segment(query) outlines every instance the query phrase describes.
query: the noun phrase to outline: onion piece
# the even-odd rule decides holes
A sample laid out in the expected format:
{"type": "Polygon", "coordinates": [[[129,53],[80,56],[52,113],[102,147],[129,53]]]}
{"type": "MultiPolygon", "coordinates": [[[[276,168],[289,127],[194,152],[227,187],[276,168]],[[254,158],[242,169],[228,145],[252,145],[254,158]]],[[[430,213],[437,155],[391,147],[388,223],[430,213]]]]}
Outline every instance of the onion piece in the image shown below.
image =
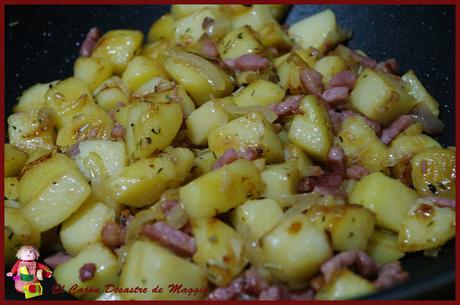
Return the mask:
{"type": "Polygon", "coordinates": [[[264,116],[266,120],[270,123],[272,123],[278,118],[277,116],[269,107],[265,106],[256,106],[240,107],[235,105],[227,104],[221,103],[223,104],[219,104],[224,108],[224,110],[233,115],[243,115],[247,114],[254,113],[254,112],[259,113],[264,116]]]}
{"type": "Polygon", "coordinates": [[[177,205],[173,207],[170,211],[167,212],[166,217],[167,220],[170,225],[175,229],[179,229],[183,227],[188,221],[188,217],[181,205],[178,203],[177,205]]]}
{"type": "Polygon", "coordinates": [[[443,122],[429,110],[427,106],[422,103],[420,103],[412,110],[411,114],[415,121],[421,123],[423,131],[429,134],[438,134],[442,132],[445,126],[443,122]]]}
{"type": "Polygon", "coordinates": [[[141,232],[142,226],[146,223],[150,221],[156,220],[160,220],[163,218],[163,214],[158,203],[149,208],[141,211],[136,214],[134,218],[131,222],[127,229],[125,236],[125,245],[127,245],[131,242],[137,239],[141,232]]]}
{"type": "Polygon", "coordinates": [[[204,77],[213,89],[218,90],[225,90],[225,81],[221,73],[217,67],[205,59],[197,55],[179,50],[174,50],[169,54],[174,61],[179,62],[191,68],[204,77]]]}

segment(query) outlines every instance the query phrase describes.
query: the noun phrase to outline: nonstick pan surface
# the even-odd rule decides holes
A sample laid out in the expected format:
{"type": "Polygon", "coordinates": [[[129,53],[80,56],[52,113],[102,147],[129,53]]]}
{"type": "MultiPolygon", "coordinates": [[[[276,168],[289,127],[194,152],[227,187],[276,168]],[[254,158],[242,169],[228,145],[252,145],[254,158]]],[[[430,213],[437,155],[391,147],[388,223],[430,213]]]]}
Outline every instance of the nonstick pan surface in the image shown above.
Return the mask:
{"type": "MultiPolygon", "coordinates": [[[[443,146],[455,145],[455,6],[449,6],[312,5],[311,5],[293,5],[285,20],[289,24],[326,8],[333,9],[341,26],[353,30],[353,37],[348,45],[353,48],[362,49],[371,57],[381,60],[393,57],[399,62],[402,71],[413,69],[421,81],[440,104],[441,118],[446,124],[445,132],[437,138],[443,146]]],[[[5,25],[5,70],[5,122],[22,91],[37,82],[47,82],[68,77],[73,74],[73,64],[78,54],[79,46],[89,28],[97,26],[106,31],[117,28],[127,28],[140,29],[146,33],[152,22],[169,10],[169,5],[129,6],[112,5],[108,6],[69,6],[6,6],[5,25]]],[[[455,241],[451,241],[443,249],[436,258],[424,257],[422,253],[408,254],[403,260],[404,267],[411,275],[410,280],[404,284],[368,297],[374,299],[455,299],[455,241]]],[[[14,283],[10,278],[5,278],[6,299],[23,299],[23,295],[16,292],[13,287],[14,283]]],[[[44,283],[44,295],[35,299],[43,299],[72,298],[65,295],[53,295],[50,291],[53,282],[47,279],[44,283]]]]}

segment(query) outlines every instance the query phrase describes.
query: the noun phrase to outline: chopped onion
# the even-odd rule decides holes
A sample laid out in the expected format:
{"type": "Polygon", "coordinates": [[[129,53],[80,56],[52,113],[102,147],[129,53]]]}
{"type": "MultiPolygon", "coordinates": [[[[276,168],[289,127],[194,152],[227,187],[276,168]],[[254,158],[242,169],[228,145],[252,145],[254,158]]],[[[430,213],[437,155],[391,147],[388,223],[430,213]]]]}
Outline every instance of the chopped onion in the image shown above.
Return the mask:
{"type": "Polygon", "coordinates": [[[419,103],[412,111],[412,115],[415,121],[421,123],[423,131],[429,134],[438,134],[442,132],[445,126],[443,122],[429,110],[427,106],[423,103],[419,103]]]}
{"type": "Polygon", "coordinates": [[[131,242],[137,239],[141,231],[144,224],[150,221],[163,219],[162,214],[160,207],[159,209],[159,204],[154,204],[151,208],[138,212],[133,219],[127,229],[125,236],[125,244],[127,245],[131,242]]]}
{"type": "Polygon", "coordinates": [[[229,113],[235,115],[243,115],[253,113],[259,113],[264,116],[266,120],[270,123],[273,123],[277,118],[277,116],[269,107],[265,106],[255,106],[241,107],[234,105],[221,103],[222,107],[229,113]]]}
{"type": "Polygon", "coordinates": [[[174,61],[178,61],[193,69],[194,70],[205,78],[213,89],[218,90],[225,90],[225,81],[221,73],[217,67],[205,59],[197,55],[179,50],[175,50],[171,52],[171,57],[174,61]]]}
{"type": "Polygon", "coordinates": [[[167,220],[170,225],[176,229],[179,229],[183,227],[188,221],[188,217],[184,210],[180,204],[178,204],[173,208],[167,212],[166,217],[167,220]]]}

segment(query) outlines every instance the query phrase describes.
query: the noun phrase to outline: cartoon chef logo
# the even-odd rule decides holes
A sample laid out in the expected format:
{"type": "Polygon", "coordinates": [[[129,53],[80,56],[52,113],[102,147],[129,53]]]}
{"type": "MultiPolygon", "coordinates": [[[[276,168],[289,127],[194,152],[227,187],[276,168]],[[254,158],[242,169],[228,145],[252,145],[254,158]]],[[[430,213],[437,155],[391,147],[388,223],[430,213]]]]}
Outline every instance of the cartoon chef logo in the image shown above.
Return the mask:
{"type": "Polygon", "coordinates": [[[15,288],[19,293],[24,293],[26,299],[33,297],[39,296],[43,294],[43,289],[39,281],[42,281],[46,278],[51,278],[52,273],[49,267],[36,261],[39,256],[39,251],[32,246],[25,245],[18,250],[16,256],[18,259],[11,269],[11,271],[6,274],[8,277],[12,277],[15,282],[15,288]]]}

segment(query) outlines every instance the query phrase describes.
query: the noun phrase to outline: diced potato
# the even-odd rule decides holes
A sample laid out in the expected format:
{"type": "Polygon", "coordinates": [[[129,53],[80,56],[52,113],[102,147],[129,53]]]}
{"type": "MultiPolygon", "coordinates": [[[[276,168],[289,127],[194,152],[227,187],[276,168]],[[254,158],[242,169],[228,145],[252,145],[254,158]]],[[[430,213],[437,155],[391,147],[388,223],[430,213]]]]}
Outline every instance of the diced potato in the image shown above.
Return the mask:
{"type": "Polygon", "coordinates": [[[249,148],[257,149],[261,156],[265,158],[270,163],[278,162],[283,160],[283,151],[281,142],[277,135],[274,131],[272,125],[267,122],[263,116],[258,113],[249,113],[211,131],[208,136],[208,144],[210,149],[218,156],[222,155],[227,148],[232,148],[239,152],[249,148]]]}
{"type": "Polygon", "coordinates": [[[387,168],[388,153],[387,148],[380,140],[375,133],[372,128],[370,128],[362,117],[356,116],[352,116],[347,118],[343,121],[341,130],[338,134],[338,138],[341,140],[338,144],[344,151],[347,158],[347,162],[349,166],[356,164],[358,164],[364,167],[371,172],[386,170],[387,168]]]}
{"type": "Polygon", "coordinates": [[[19,197],[18,192],[18,181],[17,177],[7,177],[9,178],[4,178],[4,194],[5,200],[18,200],[19,197]]]}
{"type": "Polygon", "coordinates": [[[170,157],[166,155],[160,155],[160,157],[141,159],[122,169],[119,174],[109,179],[106,186],[108,193],[111,193],[116,202],[130,206],[137,207],[142,207],[156,202],[160,196],[166,189],[171,182],[175,179],[176,171],[174,164],[170,157]]]}
{"type": "Polygon", "coordinates": [[[295,115],[289,128],[289,140],[300,147],[307,152],[307,154],[316,159],[324,162],[332,145],[332,133],[328,116],[324,108],[320,104],[316,96],[310,95],[302,99],[299,109],[304,113],[302,114],[295,115]]]}
{"type": "Polygon", "coordinates": [[[276,4],[269,4],[271,5],[267,5],[270,9],[270,11],[273,17],[280,22],[281,22],[287,11],[288,11],[289,7],[288,5],[276,4]]]}
{"type": "Polygon", "coordinates": [[[45,95],[46,91],[57,83],[59,81],[53,81],[53,82],[42,84],[43,83],[38,83],[28,88],[27,90],[23,91],[18,103],[14,108],[14,112],[24,112],[35,109],[40,109],[46,106],[45,95]]]}
{"type": "Polygon", "coordinates": [[[4,245],[5,265],[7,268],[13,264],[17,259],[16,254],[20,247],[26,244],[39,248],[41,239],[39,231],[34,228],[25,218],[20,209],[16,208],[6,207],[4,209],[4,245]]]}
{"type": "Polygon", "coordinates": [[[93,92],[94,97],[97,104],[107,111],[113,110],[118,107],[121,102],[127,105],[130,93],[128,89],[121,79],[117,76],[113,76],[105,81],[99,86],[93,92]]]}
{"type": "Polygon", "coordinates": [[[90,244],[96,243],[101,241],[101,234],[103,226],[106,222],[115,220],[115,215],[114,210],[102,203],[89,200],[78,209],[72,216],[62,223],[59,237],[66,252],[71,256],[75,256],[83,249],[90,244]]]}
{"type": "Polygon", "coordinates": [[[243,242],[241,238],[233,228],[221,221],[215,218],[196,220],[192,222],[193,234],[195,238],[197,246],[197,250],[193,256],[193,261],[197,263],[200,267],[207,271],[209,280],[219,286],[227,285],[235,276],[239,274],[246,264],[247,260],[243,255],[243,242]]]}
{"type": "Polygon", "coordinates": [[[109,284],[116,285],[118,284],[118,263],[117,258],[113,252],[100,243],[96,243],[88,246],[84,249],[75,257],[57,266],[53,275],[57,283],[64,287],[65,291],[70,292],[71,287],[73,287],[72,294],[76,297],[82,299],[95,299],[99,294],[105,290],[105,285],[109,284]],[[88,263],[92,263],[96,265],[96,271],[92,279],[85,281],[81,281],[79,277],[79,271],[82,266],[88,263]],[[99,290],[99,293],[91,293],[95,290],[99,290]],[[85,293],[85,288],[90,291],[85,293]],[[74,285],[78,285],[76,290],[74,285]]]}
{"type": "Polygon", "coordinates": [[[227,34],[219,43],[218,48],[220,56],[223,60],[237,58],[243,55],[252,53],[256,53],[264,49],[261,43],[256,37],[256,33],[248,26],[243,26],[232,31],[227,34]]]}
{"type": "MultiPolygon", "coordinates": [[[[18,149],[28,154],[38,148],[51,149],[54,147],[56,135],[53,127],[53,123],[47,121],[49,120],[41,120],[41,113],[47,110],[40,110],[36,109],[25,112],[21,112],[13,114],[8,117],[8,130],[9,144],[18,149]]],[[[10,161],[4,160],[11,164],[15,164],[10,161]]],[[[15,153],[15,155],[19,157],[18,153],[15,153]]]]}
{"type": "Polygon", "coordinates": [[[233,99],[234,103],[239,106],[254,106],[259,105],[264,106],[272,104],[280,103],[283,99],[285,95],[285,90],[278,85],[272,82],[264,80],[259,79],[251,83],[251,84],[234,94],[233,99]]]}
{"type": "Polygon", "coordinates": [[[98,87],[101,83],[107,79],[112,76],[113,66],[111,62],[107,59],[102,58],[86,57],[80,57],[75,61],[74,68],[74,76],[82,80],[87,86],[90,91],[91,91],[98,87]]]}
{"type": "Polygon", "coordinates": [[[366,252],[377,264],[382,265],[399,260],[406,254],[399,249],[398,240],[398,236],[386,231],[380,230],[375,230],[369,240],[367,247],[366,252]]]}
{"type": "Polygon", "coordinates": [[[443,208],[435,206],[431,204],[421,202],[411,208],[404,220],[398,237],[399,249],[406,252],[411,252],[436,248],[442,245],[455,236],[456,226],[456,221],[455,210],[448,208],[443,208]]]}
{"type": "Polygon", "coordinates": [[[371,293],[376,292],[375,286],[369,281],[345,268],[340,270],[335,273],[333,278],[330,282],[325,284],[317,293],[315,296],[315,300],[340,300],[357,298],[371,293]]]}
{"type": "Polygon", "coordinates": [[[332,250],[329,244],[326,234],[309,221],[305,215],[301,214],[297,214],[283,221],[262,239],[261,246],[266,262],[264,266],[270,266],[270,270],[273,276],[278,279],[287,283],[291,288],[300,288],[306,284],[305,279],[317,273],[324,262],[332,256],[332,250]]]}
{"type": "Polygon", "coordinates": [[[296,161],[297,167],[299,174],[300,177],[307,176],[313,163],[306,153],[298,146],[291,143],[286,143],[288,144],[284,144],[284,148],[285,160],[287,161],[292,160],[296,161]]]}
{"type": "Polygon", "coordinates": [[[280,222],[283,216],[283,211],[278,203],[273,199],[256,199],[254,200],[249,200],[235,209],[231,214],[231,219],[233,227],[235,227],[236,231],[245,239],[251,241],[258,240],[264,236],[280,222]]]}
{"type": "Polygon", "coordinates": [[[49,108],[53,110],[56,123],[58,128],[61,128],[66,122],[71,121],[73,117],[79,114],[85,106],[94,103],[92,96],[85,83],[77,77],[71,77],[57,83],[57,84],[48,90],[45,95],[46,105],[49,108]]]}
{"type": "Polygon", "coordinates": [[[174,148],[171,145],[163,150],[166,155],[170,157],[175,167],[176,174],[173,180],[169,185],[172,187],[177,187],[187,180],[191,176],[192,166],[193,168],[194,153],[189,149],[184,147],[180,147],[174,148]]]}
{"type": "Polygon", "coordinates": [[[171,12],[173,16],[177,19],[185,17],[197,12],[204,10],[208,8],[217,8],[221,5],[211,4],[175,4],[171,5],[171,12]]]}
{"type": "Polygon", "coordinates": [[[425,150],[413,157],[411,161],[412,171],[412,178],[416,191],[422,196],[435,196],[446,197],[451,199],[455,199],[456,189],[456,165],[455,150],[436,147],[425,150]]]}
{"type": "Polygon", "coordinates": [[[207,138],[209,133],[216,128],[227,123],[229,118],[227,113],[222,106],[218,104],[213,101],[209,101],[204,104],[190,114],[186,121],[187,131],[187,135],[190,140],[192,144],[199,145],[203,145],[207,144],[207,138]]]}
{"type": "Polygon", "coordinates": [[[304,94],[305,89],[302,84],[299,75],[303,69],[310,68],[310,64],[302,57],[300,52],[293,52],[288,54],[287,58],[281,61],[276,67],[279,80],[279,84],[286,90],[290,90],[289,91],[291,95],[304,94]]]}
{"type": "Polygon", "coordinates": [[[174,36],[174,26],[175,20],[174,16],[170,13],[168,13],[162,16],[152,24],[148,32],[147,38],[148,42],[159,41],[157,40],[173,38],[174,36]]]}
{"type": "Polygon", "coordinates": [[[263,197],[274,198],[278,197],[278,196],[294,194],[298,192],[299,174],[297,169],[297,165],[295,161],[288,161],[283,163],[271,165],[266,166],[264,170],[261,173],[261,177],[266,186],[265,191],[262,195],[263,197]]]}
{"type": "Polygon", "coordinates": [[[84,107],[79,114],[75,116],[70,120],[64,123],[57,136],[56,143],[59,146],[64,147],[68,147],[86,139],[110,139],[113,125],[113,122],[111,118],[103,108],[95,104],[91,104],[84,107]]]}
{"type": "Polygon", "coordinates": [[[10,144],[4,144],[4,177],[9,177],[18,176],[19,172],[20,172],[22,167],[25,163],[27,159],[27,154],[16,148],[10,144]]]}
{"type": "Polygon", "coordinates": [[[357,80],[354,88],[350,96],[350,105],[356,110],[362,113],[371,119],[383,125],[387,125],[400,116],[407,112],[416,104],[416,100],[404,90],[404,82],[396,79],[384,72],[373,70],[369,68],[365,68],[360,74],[357,80]]]}
{"type": "Polygon", "coordinates": [[[127,293],[122,295],[122,299],[151,300],[198,300],[203,298],[208,290],[208,286],[206,273],[199,267],[193,263],[177,256],[166,249],[148,240],[136,240],[129,249],[127,257],[120,276],[120,287],[137,287],[147,288],[147,293],[127,293]],[[181,292],[180,288],[196,289],[196,293],[181,292]],[[158,287],[164,289],[160,292],[152,292],[152,288],[158,287]]]}
{"type": "Polygon", "coordinates": [[[232,20],[232,24],[233,28],[240,28],[244,26],[249,26],[256,31],[261,31],[267,24],[274,23],[275,19],[273,18],[272,13],[268,5],[260,5],[254,4],[248,11],[244,13],[234,17],[232,20]]]}
{"type": "Polygon", "coordinates": [[[92,177],[91,170],[85,160],[89,155],[93,153],[99,156],[104,165],[105,171],[108,176],[114,176],[120,173],[123,168],[127,165],[126,148],[124,142],[119,141],[101,140],[87,140],[79,143],[79,154],[76,156],[75,161],[80,170],[89,181],[92,177]]]}
{"type": "Polygon", "coordinates": [[[364,177],[357,182],[349,196],[349,202],[361,205],[373,211],[376,215],[376,225],[395,232],[399,232],[404,218],[410,208],[414,205],[417,198],[416,192],[406,186],[398,180],[390,178],[380,172],[374,172],[364,177]]]}
{"type": "Polygon", "coordinates": [[[149,57],[140,55],[133,58],[128,64],[122,75],[121,79],[130,91],[133,92],[137,90],[141,86],[149,80],[155,77],[166,77],[163,68],[160,63],[154,60],[149,57]]]}
{"type": "Polygon", "coordinates": [[[198,106],[212,99],[212,97],[217,98],[229,95],[233,90],[233,84],[230,76],[217,66],[200,56],[185,52],[178,51],[176,50],[165,62],[165,69],[175,81],[182,85],[198,106]]]}
{"type": "Polygon", "coordinates": [[[147,45],[143,46],[141,54],[149,57],[160,63],[164,63],[166,59],[169,55],[171,50],[173,50],[175,46],[175,41],[172,39],[163,39],[161,40],[146,44],[147,45]]]}
{"type": "Polygon", "coordinates": [[[365,250],[369,239],[373,233],[375,221],[375,215],[369,209],[358,206],[345,204],[347,205],[329,206],[314,206],[308,210],[306,214],[312,222],[316,224],[320,228],[328,232],[331,239],[332,246],[334,251],[361,250],[365,250]]]}
{"type": "Polygon", "coordinates": [[[142,32],[133,30],[112,30],[104,34],[98,42],[92,54],[92,57],[99,58],[106,58],[112,62],[114,74],[121,75],[125,69],[128,63],[139,51],[143,41],[143,36],[142,32]]]}
{"type": "Polygon", "coordinates": [[[211,171],[212,166],[215,162],[216,161],[216,157],[213,152],[208,150],[205,150],[198,153],[197,154],[193,161],[192,174],[196,177],[202,176],[203,175],[211,171]]]}
{"type": "Polygon", "coordinates": [[[391,143],[388,153],[390,160],[400,161],[410,159],[415,155],[433,147],[437,148],[441,148],[441,146],[436,140],[429,136],[424,134],[409,135],[399,134],[391,143]]]}
{"type": "Polygon", "coordinates": [[[404,89],[411,95],[415,98],[417,102],[425,105],[435,116],[439,116],[439,106],[438,102],[434,99],[424,87],[418,79],[415,74],[413,70],[410,70],[404,74],[401,78],[405,82],[404,89]]]}
{"type": "Polygon", "coordinates": [[[347,69],[348,67],[345,61],[342,57],[338,56],[330,55],[331,56],[326,56],[322,58],[318,61],[314,67],[317,71],[323,75],[323,82],[326,86],[328,84],[330,80],[334,75],[347,69]]]}
{"type": "Polygon", "coordinates": [[[210,172],[190,182],[186,185],[180,188],[179,195],[185,210],[191,219],[204,218],[208,218],[220,213],[223,213],[243,203],[248,198],[258,197],[264,191],[264,185],[262,181],[258,170],[253,163],[247,160],[240,159],[230,164],[216,170],[210,172]]]}
{"type": "Polygon", "coordinates": [[[292,46],[292,41],[280,25],[279,23],[275,22],[270,22],[265,25],[259,32],[260,36],[260,40],[262,44],[265,48],[274,47],[280,50],[289,50],[292,46]]]}
{"type": "Polygon", "coordinates": [[[298,44],[304,49],[311,47],[317,48],[319,50],[324,53],[339,43],[349,38],[350,33],[344,31],[338,26],[334,12],[332,10],[328,9],[299,21],[291,26],[288,31],[289,34],[294,40],[298,44]]]}
{"type": "Polygon", "coordinates": [[[126,129],[126,141],[128,156],[132,158],[143,158],[159,152],[159,151],[172,143],[182,123],[183,116],[180,105],[174,102],[169,103],[136,103],[130,104],[121,108],[126,110],[127,119],[125,121],[120,117],[125,113],[121,111],[116,113],[116,120],[126,129]]]}

